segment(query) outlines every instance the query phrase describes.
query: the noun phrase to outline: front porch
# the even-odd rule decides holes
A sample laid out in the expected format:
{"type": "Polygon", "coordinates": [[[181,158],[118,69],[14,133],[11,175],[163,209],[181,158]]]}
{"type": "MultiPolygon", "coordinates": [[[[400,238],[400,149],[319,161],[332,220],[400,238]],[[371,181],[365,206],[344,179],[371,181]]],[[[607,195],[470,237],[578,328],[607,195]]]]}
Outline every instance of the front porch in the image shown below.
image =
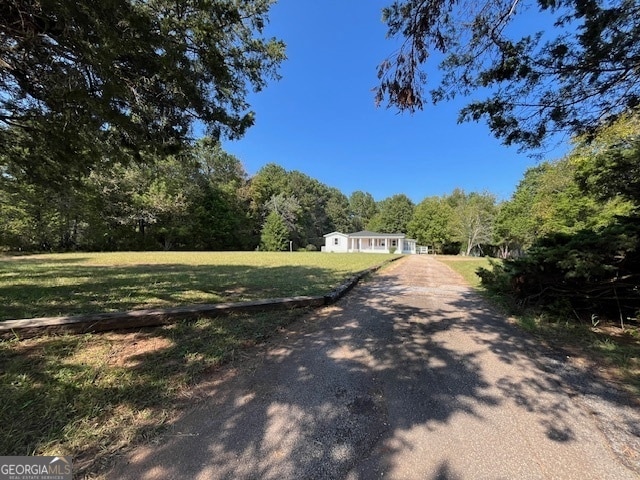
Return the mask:
{"type": "Polygon", "coordinates": [[[416,253],[416,248],[415,241],[397,236],[382,237],[378,236],[372,237],[349,237],[347,243],[347,252],[375,253],[384,253],[409,254],[416,253]]]}
{"type": "Polygon", "coordinates": [[[397,249],[397,240],[393,240],[388,238],[373,238],[375,237],[368,238],[348,238],[348,252],[356,252],[389,253],[390,246],[394,251],[397,249]]]}

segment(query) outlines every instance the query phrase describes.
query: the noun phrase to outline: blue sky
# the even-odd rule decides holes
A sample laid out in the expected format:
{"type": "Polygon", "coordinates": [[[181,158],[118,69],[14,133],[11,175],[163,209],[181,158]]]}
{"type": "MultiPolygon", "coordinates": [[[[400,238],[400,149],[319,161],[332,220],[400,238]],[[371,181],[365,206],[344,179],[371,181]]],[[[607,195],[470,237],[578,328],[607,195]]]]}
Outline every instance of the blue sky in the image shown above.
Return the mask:
{"type": "MultiPolygon", "coordinates": [[[[494,138],[484,123],[457,124],[457,114],[465,100],[430,106],[414,115],[376,106],[372,89],[377,85],[376,66],[394,51],[398,41],[386,39],[386,29],[381,20],[381,9],[392,0],[324,0],[320,1],[280,0],[270,11],[270,23],[265,34],[282,39],[287,45],[287,59],[280,68],[282,80],[272,83],[264,90],[248,98],[256,115],[256,123],[241,140],[224,142],[224,148],[241,160],[250,176],[267,163],[276,163],[288,170],[298,170],[348,195],[357,190],[369,192],[378,201],[398,193],[404,193],[416,203],[428,196],[448,194],[457,186],[467,191],[491,191],[503,200],[511,195],[525,170],[539,161],[513,148],[507,148],[494,138]]],[[[560,156],[558,151],[548,153],[548,159],[560,156]]]]}

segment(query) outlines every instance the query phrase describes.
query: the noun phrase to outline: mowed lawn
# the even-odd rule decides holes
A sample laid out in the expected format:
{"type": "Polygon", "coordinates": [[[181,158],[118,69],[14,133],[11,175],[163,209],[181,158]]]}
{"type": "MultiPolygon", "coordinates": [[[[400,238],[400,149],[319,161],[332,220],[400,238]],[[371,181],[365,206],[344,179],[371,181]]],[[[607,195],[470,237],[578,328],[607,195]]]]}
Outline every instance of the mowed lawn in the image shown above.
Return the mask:
{"type": "Polygon", "coordinates": [[[232,302],[292,296],[324,294],[353,274],[385,261],[393,255],[351,254],[346,255],[315,252],[118,252],[114,253],[82,253],[0,257],[0,320],[116,311],[206,303],[232,302]]]}
{"type": "Polygon", "coordinates": [[[458,273],[472,286],[476,288],[480,286],[480,278],[476,273],[479,268],[491,269],[490,259],[483,257],[473,257],[457,256],[443,255],[435,257],[437,260],[445,264],[458,273]]]}
{"type": "MultiPolygon", "coordinates": [[[[248,355],[246,351],[302,316],[305,309],[270,312],[241,313],[216,317],[203,317],[154,328],[80,335],[45,335],[37,338],[0,340],[0,366],[0,452],[6,455],[71,455],[74,459],[74,471],[78,477],[101,470],[120,449],[155,436],[191,402],[190,387],[225,363],[248,355]]],[[[3,318],[114,310],[193,303],[247,300],[268,297],[323,294],[353,274],[389,259],[392,255],[300,253],[116,253],[44,255],[0,259],[0,306],[3,318]]]]}

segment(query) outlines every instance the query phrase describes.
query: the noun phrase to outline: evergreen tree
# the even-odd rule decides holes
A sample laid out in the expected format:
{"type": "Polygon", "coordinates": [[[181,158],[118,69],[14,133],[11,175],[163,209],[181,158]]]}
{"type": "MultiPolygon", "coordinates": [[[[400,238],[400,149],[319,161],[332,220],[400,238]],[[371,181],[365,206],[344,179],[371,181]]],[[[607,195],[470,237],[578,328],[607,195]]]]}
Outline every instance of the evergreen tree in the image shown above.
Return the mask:
{"type": "Polygon", "coordinates": [[[268,214],[263,225],[261,233],[261,246],[263,250],[270,251],[283,251],[287,250],[289,240],[289,230],[284,219],[274,210],[268,214]]]}
{"type": "Polygon", "coordinates": [[[430,101],[437,102],[449,100],[459,95],[484,94],[486,98],[477,97],[460,111],[460,120],[475,121],[484,118],[495,135],[507,144],[519,144],[525,147],[538,147],[550,134],[560,131],[574,135],[592,132],[602,126],[602,120],[614,119],[640,103],[640,73],[637,67],[640,57],[640,3],[636,0],[538,0],[531,2],[507,0],[483,0],[475,2],[459,2],[455,0],[396,0],[382,13],[391,37],[400,36],[403,42],[397,54],[383,62],[379,68],[380,85],[377,90],[377,102],[388,100],[391,105],[413,111],[428,103],[423,88],[428,78],[423,67],[434,53],[444,54],[437,77],[442,80],[430,92],[430,101]]]}
{"type": "Polygon", "coordinates": [[[239,137],[254,121],[246,99],[249,89],[261,90],[270,78],[277,78],[276,68],[284,58],[284,45],[278,40],[261,38],[272,0],[208,1],[61,0],[57,1],[7,0],[0,3],[0,148],[15,167],[36,181],[73,177],[73,173],[87,173],[91,166],[107,157],[123,160],[123,152],[137,157],[140,152],[172,153],[189,142],[191,128],[196,120],[202,121],[212,136],[239,137]]]}

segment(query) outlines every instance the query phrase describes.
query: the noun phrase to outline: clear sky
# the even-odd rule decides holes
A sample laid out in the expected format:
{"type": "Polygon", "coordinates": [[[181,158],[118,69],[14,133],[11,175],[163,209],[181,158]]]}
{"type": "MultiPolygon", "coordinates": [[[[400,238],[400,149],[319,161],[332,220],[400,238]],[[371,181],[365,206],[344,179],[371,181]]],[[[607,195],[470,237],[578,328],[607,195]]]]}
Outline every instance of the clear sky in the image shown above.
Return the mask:
{"type": "MultiPolygon", "coordinates": [[[[369,192],[378,201],[398,193],[404,193],[416,203],[428,196],[448,194],[457,186],[467,191],[490,191],[502,199],[509,199],[526,169],[539,161],[512,147],[507,148],[494,138],[485,123],[457,124],[457,114],[465,100],[431,106],[413,115],[375,106],[372,89],[377,85],[376,66],[393,52],[399,43],[386,38],[386,28],[381,19],[381,9],[392,0],[279,0],[270,11],[270,23],[265,34],[282,39],[286,43],[288,59],[281,65],[282,80],[272,82],[265,90],[248,98],[256,115],[256,123],[240,141],[224,142],[224,148],[241,160],[250,176],[267,163],[276,163],[288,170],[298,170],[348,195],[357,190],[369,192]]],[[[558,150],[547,155],[553,159],[561,154],[558,150]]]]}

